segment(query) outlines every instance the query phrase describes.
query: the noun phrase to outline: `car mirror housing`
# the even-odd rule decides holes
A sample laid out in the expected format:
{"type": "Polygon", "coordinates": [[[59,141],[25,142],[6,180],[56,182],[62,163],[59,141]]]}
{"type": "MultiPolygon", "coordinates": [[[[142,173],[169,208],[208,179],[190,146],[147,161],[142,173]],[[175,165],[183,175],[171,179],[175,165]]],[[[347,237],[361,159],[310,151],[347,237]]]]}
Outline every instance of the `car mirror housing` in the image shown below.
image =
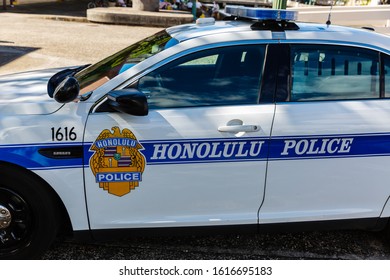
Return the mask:
{"type": "Polygon", "coordinates": [[[54,94],[54,93],[59,84],[65,79],[72,74],[74,70],[70,69],[66,69],[57,73],[50,78],[47,85],[47,90],[48,94],[52,99],[54,94]]]}
{"type": "Polygon", "coordinates": [[[59,84],[67,78],[67,77],[72,76],[76,73],[82,70],[90,65],[91,64],[87,64],[76,68],[71,68],[60,71],[52,76],[49,80],[47,86],[47,92],[49,96],[49,97],[53,98],[54,93],[59,84]]]}
{"type": "Polygon", "coordinates": [[[72,77],[66,77],[57,87],[54,91],[53,96],[53,97],[57,102],[62,103],[68,103],[73,101],[78,97],[80,89],[79,84],[76,78],[72,77]]]}
{"type": "Polygon", "coordinates": [[[120,90],[115,90],[108,93],[108,103],[110,107],[117,111],[128,114],[136,116],[144,116],[148,115],[148,105],[147,100],[145,94],[136,89],[124,89],[120,90]]]}

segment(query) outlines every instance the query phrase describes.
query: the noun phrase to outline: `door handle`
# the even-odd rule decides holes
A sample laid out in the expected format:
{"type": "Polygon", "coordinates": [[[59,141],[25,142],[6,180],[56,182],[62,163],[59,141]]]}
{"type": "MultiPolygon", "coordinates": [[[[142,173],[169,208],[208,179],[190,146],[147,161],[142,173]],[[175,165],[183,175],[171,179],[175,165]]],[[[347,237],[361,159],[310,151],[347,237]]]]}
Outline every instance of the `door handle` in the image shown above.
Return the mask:
{"type": "Polygon", "coordinates": [[[218,129],[219,132],[229,132],[233,133],[244,132],[255,132],[260,130],[260,126],[258,125],[227,125],[225,126],[219,126],[218,129]]]}

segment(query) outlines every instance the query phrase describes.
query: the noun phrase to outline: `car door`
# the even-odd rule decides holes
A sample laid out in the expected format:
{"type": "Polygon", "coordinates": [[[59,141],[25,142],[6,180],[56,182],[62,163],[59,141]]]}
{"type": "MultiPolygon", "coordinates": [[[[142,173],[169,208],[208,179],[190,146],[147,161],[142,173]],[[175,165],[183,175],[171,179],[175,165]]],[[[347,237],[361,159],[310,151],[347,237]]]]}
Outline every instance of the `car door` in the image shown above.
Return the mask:
{"type": "Polygon", "coordinates": [[[390,162],[389,154],[390,124],[389,120],[390,104],[381,81],[385,72],[381,60],[379,52],[358,47],[329,45],[291,45],[290,53],[285,58],[291,65],[291,76],[289,94],[277,103],[273,128],[266,185],[265,200],[260,210],[260,223],[274,223],[340,220],[363,218],[372,218],[379,217],[383,207],[390,194],[388,166],[390,162]]]}
{"type": "Polygon", "coordinates": [[[266,49],[265,45],[239,45],[205,49],[164,63],[129,86],[143,92],[148,98],[149,112],[148,116],[135,116],[103,109],[104,105],[90,114],[85,131],[85,141],[90,147],[85,169],[85,180],[88,210],[92,229],[151,227],[164,227],[256,224],[258,209],[263,197],[269,138],[275,105],[259,104],[259,92],[266,49]]]}

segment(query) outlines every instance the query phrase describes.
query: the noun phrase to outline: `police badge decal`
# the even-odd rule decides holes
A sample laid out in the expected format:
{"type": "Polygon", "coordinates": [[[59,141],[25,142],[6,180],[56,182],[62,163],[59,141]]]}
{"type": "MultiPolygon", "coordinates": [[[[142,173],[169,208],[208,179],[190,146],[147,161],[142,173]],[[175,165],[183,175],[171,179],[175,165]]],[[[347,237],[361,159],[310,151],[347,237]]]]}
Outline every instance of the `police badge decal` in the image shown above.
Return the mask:
{"type": "Polygon", "coordinates": [[[130,130],[125,128],[121,132],[118,127],[112,127],[112,132],[108,129],[103,130],[89,149],[94,152],[90,159],[90,167],[96,179],[96,182],[99,183],[99,187],[111,194],[118,196],[122,196],[139,186],[139,182],[142,181],[142,174],[145,168],[146,161],[144,155],[139,151],[143,149],[143,147],[137,140],[135,136],[130,130]]]}

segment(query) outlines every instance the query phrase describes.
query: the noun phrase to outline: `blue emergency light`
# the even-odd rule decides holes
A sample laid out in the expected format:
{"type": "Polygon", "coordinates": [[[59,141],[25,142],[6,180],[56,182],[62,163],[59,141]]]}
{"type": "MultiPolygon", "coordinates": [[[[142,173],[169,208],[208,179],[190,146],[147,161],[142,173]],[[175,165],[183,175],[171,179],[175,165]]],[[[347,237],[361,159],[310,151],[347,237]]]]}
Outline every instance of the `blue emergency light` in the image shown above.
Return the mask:
{"type": "Polygon", "coordinates": [[[225,11],[226,13],[236,17],[252,19],[257,20],[265,20],[288,21],[292,21],[297,20],[298,16],[298,11],[290,11],[278,9],[258,8],[247,7],[241,6],[226,6],[225,11]]]}

